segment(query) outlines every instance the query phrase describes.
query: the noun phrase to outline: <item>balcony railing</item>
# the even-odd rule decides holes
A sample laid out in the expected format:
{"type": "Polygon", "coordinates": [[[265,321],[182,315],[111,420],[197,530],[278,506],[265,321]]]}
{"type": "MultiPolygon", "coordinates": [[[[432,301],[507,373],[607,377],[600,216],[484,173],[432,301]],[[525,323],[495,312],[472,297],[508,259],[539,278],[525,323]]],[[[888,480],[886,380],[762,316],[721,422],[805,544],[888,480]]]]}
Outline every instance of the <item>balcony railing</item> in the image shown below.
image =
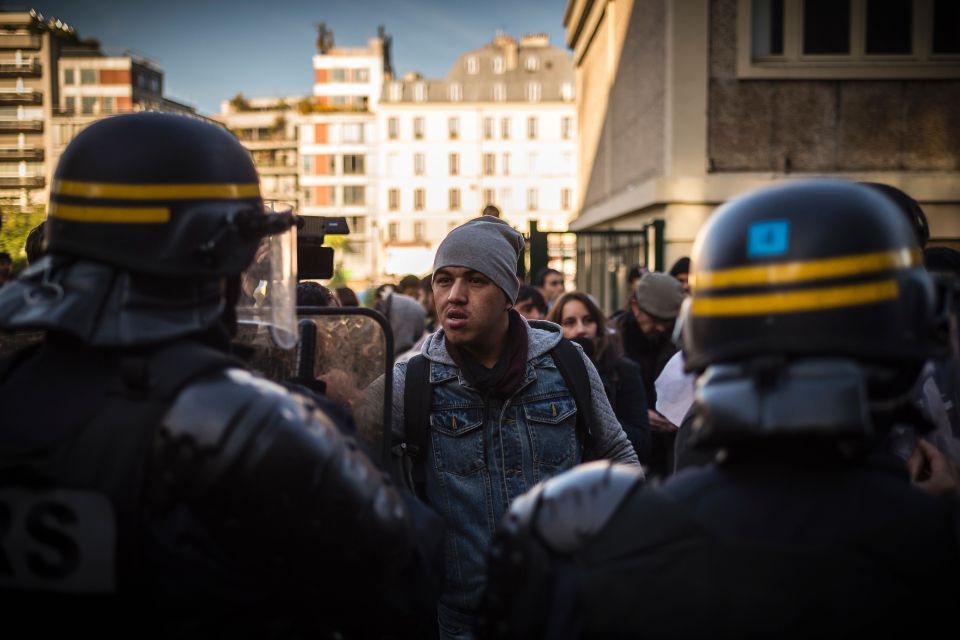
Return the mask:
{"type": "Polygon", "coordinates": [[[42,104],[42,92],[31,89],[27,89],[22,91],[10,90],[0,90],[0,105],[38,105],[42,104]]]}
{"type": "Polygon", "coordinates": [[[42,148],[28,147],[0,147],[0,160],[42,160],[44,156],[44,151],[42,148]]]}
{"type": "Polygon", "coordinates": [[[7,49],[40,49],[42,44],[41,36],[32,34],[0,34],[0,48],[7,49]]]}
{"type": "Polygon", "coordinates": [[[17,62],[5,61],[0,63],[0,77],[41,76],[41,66],[39,60],[33,59],[28,61],[17,62]]]}
{"type": "Polygon", "coordinates": [[[45,180],[44,176],[0,176],[0,188],[44,188],[45,180]]]}
{"type": "Polygon", "coordinates": [[[44,120],[21,120],[13,119],[11,120],[0,120],[0,132],[42,132],[44,128],[44,120]]]}

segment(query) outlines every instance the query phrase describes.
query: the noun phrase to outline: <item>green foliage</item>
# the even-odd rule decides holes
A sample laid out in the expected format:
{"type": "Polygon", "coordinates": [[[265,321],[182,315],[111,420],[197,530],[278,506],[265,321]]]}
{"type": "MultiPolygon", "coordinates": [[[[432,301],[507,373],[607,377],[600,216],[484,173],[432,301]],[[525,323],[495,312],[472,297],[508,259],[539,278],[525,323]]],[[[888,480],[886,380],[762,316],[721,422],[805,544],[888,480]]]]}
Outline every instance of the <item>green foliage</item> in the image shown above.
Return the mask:
{"type": "Polygon", "coordinates": [[[29,232],[43,221],[45,217],[45,209],[41,204],[31,209],[21,211],[7,208],[2,211],[3,220],[0,232],[0,251],[5,251],[9,253],[13,261],[13,272],[18,274],[26,265],[25,243],[29,232]]]}

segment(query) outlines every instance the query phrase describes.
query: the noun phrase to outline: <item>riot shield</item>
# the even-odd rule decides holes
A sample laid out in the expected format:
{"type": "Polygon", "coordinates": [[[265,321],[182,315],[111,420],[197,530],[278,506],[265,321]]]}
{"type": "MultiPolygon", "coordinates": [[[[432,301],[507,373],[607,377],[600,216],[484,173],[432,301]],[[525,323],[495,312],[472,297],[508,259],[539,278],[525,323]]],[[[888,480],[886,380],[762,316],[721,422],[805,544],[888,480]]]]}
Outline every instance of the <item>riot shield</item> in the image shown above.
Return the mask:
{"type": "Polygon", "coordinates": [[[279,349],[267,336],[257,336],[258,327],[241,324],[242,342],[253,347],[253,353],[248,363],[251,368],[270,379],[279,382],[292,382],[323,394],[351,410],[361,440],[371,453],[387,464],[390,444],[387,434],[392,403],[393,338],[387,321],[381,314],[367,308],[298,307],[299,340],[297,346],[290,350],[279,349]],[[378,392],[369,396],[365,393],[376,382],[378,392]],[[376,397],[376,406],[369,406],[368,397],[376,397]]]}

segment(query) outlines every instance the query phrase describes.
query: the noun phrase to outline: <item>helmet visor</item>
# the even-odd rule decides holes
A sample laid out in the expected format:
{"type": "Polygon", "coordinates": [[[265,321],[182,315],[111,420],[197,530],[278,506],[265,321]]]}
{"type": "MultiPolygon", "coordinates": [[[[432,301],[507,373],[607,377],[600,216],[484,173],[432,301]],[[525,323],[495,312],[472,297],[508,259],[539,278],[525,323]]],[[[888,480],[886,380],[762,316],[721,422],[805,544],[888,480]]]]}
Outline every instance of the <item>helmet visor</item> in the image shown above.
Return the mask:
{"type": "Polygon", "coordinates": [[[241,274],[241,290],[236,310],[239,329],[237,338],[242,342],[253,345],[271,345],[289,350],[297,344],[296,296],[296,232],[294,226],[281,233],[264,237],[260,242],[253,260],[241,274]]]}

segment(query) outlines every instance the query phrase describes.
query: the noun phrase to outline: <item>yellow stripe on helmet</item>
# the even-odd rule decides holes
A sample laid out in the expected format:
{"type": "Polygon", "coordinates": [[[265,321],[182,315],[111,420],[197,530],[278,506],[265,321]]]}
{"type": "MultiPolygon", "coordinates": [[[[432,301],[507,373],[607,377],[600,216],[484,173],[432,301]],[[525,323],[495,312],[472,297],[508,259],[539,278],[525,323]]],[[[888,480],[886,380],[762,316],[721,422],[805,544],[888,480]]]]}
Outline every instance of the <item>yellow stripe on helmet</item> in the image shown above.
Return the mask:
{"type": "Polygon", "coordinates": [[[50,217],[77,222],[95,223],[146,224],[158,224],[167,223],[170,218],[170,209],[165,207],[93,207],[69,205],[53,202],[50,207],[50,217]]]}
{"type": "Polygon", "coordinates": [[[743,316],[815,311],[865,305],[896,299],[900,293],[896,280],[891,279],[872,283],[792,291],[786,291],[725,297],[693,297],[691,313],[695,316],[743,316]]]}
{"type": "Polygon", "coordinates": [[[908,268],[922,263],[919,250],[904,248],[897,250],[823,259],[741,267],[709,272],[695,272],[691,277],[691,288],[702,291],[708,289],[757,285],[793,284],[814,280],[862,275],[895,269],[908,268]]]}
{"type": "Polygon", "coordinates": [[[260,188],[258,183],[165,184],[142,184],[98,183],[64,180],[58,180],[53,182],[52,191],[54,195],[90,198],[136,200],[179,200],[202,199],[247,199],[260,197],[260,188]]]}

